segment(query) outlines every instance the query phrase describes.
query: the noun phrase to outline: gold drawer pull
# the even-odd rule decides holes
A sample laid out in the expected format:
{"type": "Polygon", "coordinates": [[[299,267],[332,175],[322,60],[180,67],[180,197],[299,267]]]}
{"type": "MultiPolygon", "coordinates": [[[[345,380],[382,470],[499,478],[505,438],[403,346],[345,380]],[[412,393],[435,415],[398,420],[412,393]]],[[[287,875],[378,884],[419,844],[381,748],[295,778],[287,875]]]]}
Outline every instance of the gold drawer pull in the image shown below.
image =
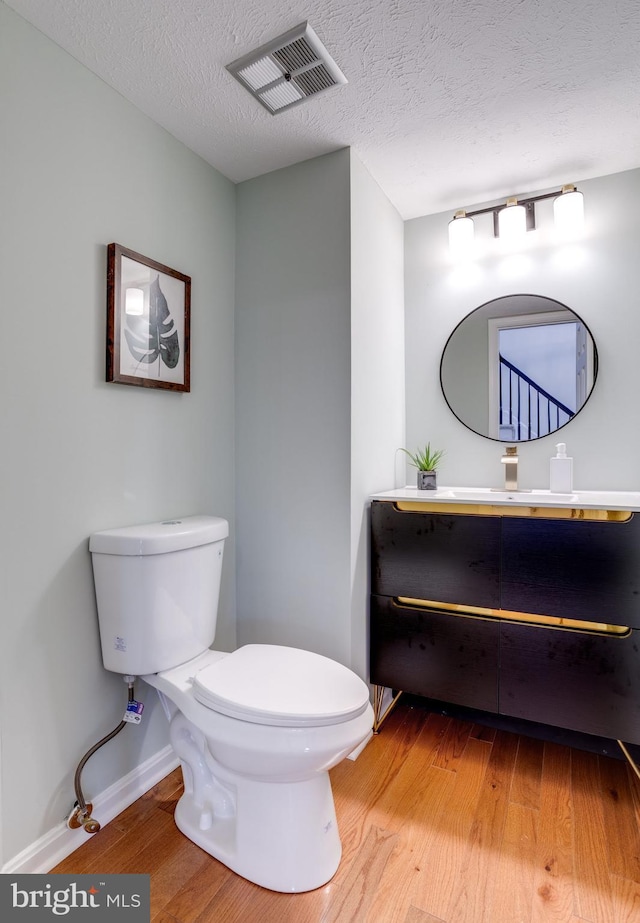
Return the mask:
{"type": "Polygon", "coordinates": [[[519,517],[584,521],[627,522],[633,518],[634,512],[625,510],[613,510],[555,507],[516,506],[464,503],[405,501],[394,501],[394,508],[400,512],[413,512],[486,516],[519,517]]]}
{"type": "Polygon", "coordinates": [[[453,616],[492,619],[513,622],[517,622],[572,631],[587,632],[600,635],[609,635],[617,637],[626,637],[632,632],[629,627],[589,621],[550,616],[541,614],[521,612],[496,608],[479,607],[459,604],[436,602],[438,601],[399,596],[394,598],[395,604],[400,607],[418,608],[438,612],[443,612],[453,616]]]}

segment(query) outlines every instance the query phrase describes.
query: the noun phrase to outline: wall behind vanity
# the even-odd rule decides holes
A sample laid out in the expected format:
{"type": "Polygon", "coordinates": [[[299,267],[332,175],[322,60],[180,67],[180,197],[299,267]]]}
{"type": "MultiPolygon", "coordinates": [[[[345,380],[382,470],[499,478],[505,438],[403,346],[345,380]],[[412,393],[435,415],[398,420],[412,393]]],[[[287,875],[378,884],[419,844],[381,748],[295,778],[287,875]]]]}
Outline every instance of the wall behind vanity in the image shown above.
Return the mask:
{"type": "MultiPolygon", "coordinates": [[[[595,339],[599,357],[599,372],[594,391],[583,411],[560,432],[520,446],[520,487],[548,488],[549,459],[557,442],[565,441],[574,460],[574,486],[579,489],[638,489],[640,485],[640,429],[637,420],[640,383],[638,352],[640,344],[640,214],[635,206],[640,197],[640,169],[577,184],[585,198],[585,235],[578,244],[561,247],[552,238],[551,202],[540,203],[537,211],[538,230],[527,236],[526,250],[514,255],[499,254],[498,242],[489,238],[490,219],[476,221],[476,238],[485,238],[488,253],[471,265],[455,266],[448,253],[447,225],[452,212],[415,219],[405,224],[406,361],[407,446],[412,448],[429,440],[447,451],[438,476],[440,483],[464,486],[501,486],[500,443],[483,438],[465,428],[452,414],[443,397],[439,377],[440,357],[449,335],[462,318],[487,300],[514,293],[538,294],[561,301],[583,318],[595,339]]],[[[522,196],[549,190],[513,189],[522,196]]],[[[483,203],[461,202],[460,207],[477,208],[483,203]]],[[[406,474],[413,484],[413,468],[406,474]]]]}

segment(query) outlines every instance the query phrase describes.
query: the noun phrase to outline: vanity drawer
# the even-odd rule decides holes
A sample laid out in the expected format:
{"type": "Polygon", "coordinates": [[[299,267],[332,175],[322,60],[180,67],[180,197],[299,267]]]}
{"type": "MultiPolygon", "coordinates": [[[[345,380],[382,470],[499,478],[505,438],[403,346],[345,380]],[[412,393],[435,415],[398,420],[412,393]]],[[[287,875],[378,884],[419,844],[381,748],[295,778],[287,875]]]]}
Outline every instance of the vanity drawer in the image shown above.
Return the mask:
{"type": "Polygon", "coordinates": [[[517,518],[503,520],[502,577],[502,608],[640,628],[640,516],[636,515],[624,522],[598,522],[517,518]]]}
{"type": "Polygon", "coordinates": [[[465,616],[400,604],[392,598],[373,595],[371,599],[371,651],[370,674],[372,683],[432,698],[494,712],[498,710],[498,671],[499,621],[465,616]]]}
{"type": "Polygon", "coordinates": [[[467,516],[399,511],[393,503],[373,501],[371,507],[372,535],[372,592],[380,595],[409,597],[489,608],[500,607],[500,590],[499,583],[501,518],[492,516],[467,516]]]}
{"type": "Polygon", "coordinates": [[[500,678],[499,711],[503,714],[636,744],[640,744],[640,633],[632,630],[623,636],[602,636],[587,632],[577,632],[501,622],[500,643],[500,678]]]}

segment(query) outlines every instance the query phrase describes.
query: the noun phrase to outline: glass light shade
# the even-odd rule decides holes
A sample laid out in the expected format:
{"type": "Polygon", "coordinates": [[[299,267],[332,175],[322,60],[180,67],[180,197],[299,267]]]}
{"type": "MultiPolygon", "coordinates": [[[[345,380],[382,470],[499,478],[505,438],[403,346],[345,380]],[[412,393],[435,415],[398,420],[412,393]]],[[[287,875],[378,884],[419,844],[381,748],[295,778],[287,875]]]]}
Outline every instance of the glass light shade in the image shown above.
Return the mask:
{"type": "Polygon", "coordinates": [[[572,186],[563,188],[561,195],[554,199],[553,205],[554,213],[554,220],[557,231],[564,236],[572,236],[581,232],[584,227],[584,196],[572,186]]]}
{"type": "Polygon", "coordinates": [[[131,315],[142,315],[144,312],[144,293],[143,289],[135,287],[126,288],[125,297],[125,313],[131,315]]]}
{"type": "Polygon", "coordinates": [[[472,251],[474,240],[474,224],[472,219],[466,216],[464,211],[456,213],[454,217],[449,223],[448,227],[450,252],[456,257],[462,257],[470,255],[472,251]]]}
{"type": "Polygon", "coordinates": [[[508,200],[505,207],[498,212],[498,219],[499,237],[507,241],[514,241],[524,237],[526,233],[526,210],[524,206],[517,204],[517,200],[508,200]]]}

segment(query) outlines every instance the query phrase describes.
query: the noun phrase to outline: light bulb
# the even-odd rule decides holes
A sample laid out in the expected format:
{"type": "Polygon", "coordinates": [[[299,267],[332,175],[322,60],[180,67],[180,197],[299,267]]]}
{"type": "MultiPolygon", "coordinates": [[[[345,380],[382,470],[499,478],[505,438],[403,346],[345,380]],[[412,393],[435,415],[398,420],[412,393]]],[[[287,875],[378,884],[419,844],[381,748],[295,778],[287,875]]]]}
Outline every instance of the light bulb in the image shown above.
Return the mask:
{"type": "Polygon", "coordinates": [[[464,209],[456,212],[454,218],[450,221],[448,226],[450,251],[455,258],[462,258],[470,256],[473,250],[474,236],[474,224],[472,219],[466,216],[464,209]]]}
{"type": "Polygon", "coordinates": [[[516,198],[508,198],[506,206],[499,211],[498,216],[499,237],[511,242],[524,237],[526,230],[526,210],[524,206],[518,205],[516,198]]]}
{"type": "Polygon", "coordinates": [[[580,233],[584,227],[584,196],[572,185],[563,186],[562,192],[553,202],[555,228],[562,237],[572,237],[580,233]]]}

